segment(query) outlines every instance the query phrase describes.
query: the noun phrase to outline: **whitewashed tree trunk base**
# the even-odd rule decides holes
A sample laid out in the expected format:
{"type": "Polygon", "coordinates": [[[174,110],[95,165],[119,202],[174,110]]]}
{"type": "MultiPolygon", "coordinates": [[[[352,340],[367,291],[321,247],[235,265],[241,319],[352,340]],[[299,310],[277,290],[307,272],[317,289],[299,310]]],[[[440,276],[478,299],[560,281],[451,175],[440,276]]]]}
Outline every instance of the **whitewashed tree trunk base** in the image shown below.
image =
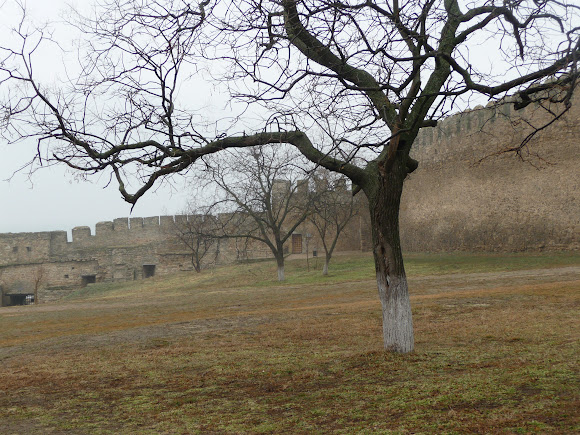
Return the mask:
{"type": "Polygon", "coordinates": [[[327,260],[326,259],[323,267],[323,274],[324,276],[328,275],[329,265],[329,261],[327,260]]]}
{"type": "Polygon", "coordinates": [[[382,308],[384,346],[386,350],[398,353],[408,353],[414,351],[414,336],[411,307],[407,284],[406,277],[388,278],[388,286],[382,275],[377,274],[377,282],[382,308]]]}
{"type": "Polygon", "coordinates": [[[284,281],[285,279],[285,275],[284,266],[278,266],[277,272],[278,274],[278,281],[284,281]]]}

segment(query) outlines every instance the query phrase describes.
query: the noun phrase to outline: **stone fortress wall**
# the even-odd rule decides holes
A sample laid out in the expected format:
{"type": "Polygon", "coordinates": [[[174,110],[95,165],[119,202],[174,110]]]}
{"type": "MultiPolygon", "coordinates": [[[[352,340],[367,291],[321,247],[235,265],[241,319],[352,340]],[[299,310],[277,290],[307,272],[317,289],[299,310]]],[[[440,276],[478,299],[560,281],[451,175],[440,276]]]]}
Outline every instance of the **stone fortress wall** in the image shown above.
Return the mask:
{"type": "Polygon", "coordinates": [[[572,249],[580,249],[580,92],[576,92],[571,109],[559,120],[536,135],[522,152],[522,160],[513,154],[497,154],[507,148],[519,145],[535,127],[541,127],[551,119],[549,113],[538,104],[531,104],[518,112],[507,100],[453,115],[440,122],[437,127],[422,129],[414,145],[412,156],[420,161],[419,168],[406,179],[401,206],[401,229],[402,245],[406,251],[508,251],[572,249]]]}
{"type": "Polygon", "coordinates": [[[66,231],[58,231],[31,233],[16,233],[0,234],[0,284],[4,293],[3,304],[7,304],[6,293],[33,293],[36,286],[40,291],[39,300],[44,301],[56,299],[69,292],[73,288],[79,288],[89,283],[101,281],[123,281],[142,278],[150,274],[168,274],[183,267],[183,249],[176,245],[176,241],[169,236],[174,225],[174,217],[170,216],[143,218],[124,218],[116,219],[112,222],[102,222],[97,224],[93,236],[89,227],[77,227],[72,230],[72,240],[68,241],[66,231]]]}
{"type": "MultiPolygon", "coordinates": [[[[571,110],[559,121],[539,133],[524,152],[525,162],[508,154],[492,155],[497,151],[519,144],[530,131],[530,125],[542,126],[548,118],[546,112],[534,103],[517,113],[510,104],[481,107],[446,118],[437,127],[423,129],[414,145],[413,156],[420,161],[419,168],[406,179],[401,206],[401,236],[403,248],[406,252],[469,251],[512,251],[580,248],[580,95],[576,95],[571,110]]],[[[65,231],[0,234],[0,305],[10,304],[10,295],[31,294],[37,289],[39,302],[55,300],[75,289],[94,282],[135,280],[154,275],[166,275],[192,269],[189,252],[175,236],[175,224],[187,216],[162,216],[142,218],[122,218],[96,224],[94,236],[89,227],[75,227],[70,242],[65,231]]],[[[355,196],[362,210],[341,237],[337,251],[372,250],[369,220],[363,193],[355,196]]],[[[268,258],[272,255],[266,246],[254,244],[248,247],[236,240],[221,241],[218,265],[242,259],[268,258]]],[[[310,225],[302,224],[288,243],[288,253],[296,253],[316,250],[323,256],[322,247],[310,225]]]]}
{"type": "MultiPolygon", "coordinates": [[[[120,218],[110,222],[101,222],[96,224],[94,236],[88,226],[72,228],[72,240],[68,240],[66,231],[0,234],[0,306],[18,304],[22,296],[37,293],[39,303],[57,300],[77,289],[96,282],[114,282],[136,280],[156,276],[170,275],[180,271],[192,271],[191,252],[178,238],[178,226],[188,220],[198,218],[194,216],[177,215],[140,218],[120,218]]],[[[241,260],[245,261],[273,257],[267,246],[257,242],[249,242],[233,239],[221,239],[219,245],[219,252],[214,251],[208,254],[205,263],[228,264],[241,260]]],[[[322,246],[316,238],[314,229],[304,222],[294,233],[287,243],[286,248],[288,253],[298,254],[306,252],[307,246],[310,255],[315,251],[321,252],[322,246]]],[[[344,233],[336,250],[360,250],[359,222],[354,220],[344,233]]],[[[218,216],[224,222],[230,221],[230,215],[226,214],[218,216]]]]}

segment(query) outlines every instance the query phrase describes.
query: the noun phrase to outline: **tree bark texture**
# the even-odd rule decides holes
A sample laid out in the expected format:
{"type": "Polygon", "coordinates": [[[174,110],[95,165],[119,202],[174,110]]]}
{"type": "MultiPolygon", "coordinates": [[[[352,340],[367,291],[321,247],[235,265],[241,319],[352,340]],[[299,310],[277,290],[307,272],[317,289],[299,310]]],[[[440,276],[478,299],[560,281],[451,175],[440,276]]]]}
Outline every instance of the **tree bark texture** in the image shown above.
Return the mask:
{"type": "Polygon", "coordinates": [[[330,256],[328,254],[325,256],[325,260],[323,268],[323,275],[326,276],[328,275],[329,265],[330,260],[330,256]]]}
{"type": "Polygon", "coordinates": [[[278,281],[284,281],[285,279],[284,261],[284,257],[281,253],[276,259],[277,263],[277,267],[278,281]]]}
{"type": "Polygon", "coordinates": [[[401,158],[387,171],[378,170],[378,176],[372,192],[369,196],[369,205],[371,218],[373,247],[379,296],[382,304],[384,346],[386,350],[401,353],[412,352],[414,347],[414,339],[411,308],[407,281],[404,267],[399,232],[399,215],[400,201],[406,170],[401,158]]]}

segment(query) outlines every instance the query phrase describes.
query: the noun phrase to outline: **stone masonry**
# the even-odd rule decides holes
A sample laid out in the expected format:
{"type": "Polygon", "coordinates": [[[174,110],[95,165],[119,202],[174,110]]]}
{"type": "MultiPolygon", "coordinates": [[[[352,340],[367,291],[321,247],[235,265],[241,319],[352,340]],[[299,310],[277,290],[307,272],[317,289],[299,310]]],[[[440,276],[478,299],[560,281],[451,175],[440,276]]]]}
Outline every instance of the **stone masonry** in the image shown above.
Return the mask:
{"type": "Polygon", "coordinates": [[[545,109],[536,103],[516,112],[511,104],[491,104],[445,118],[437,127],[423,129],[414,145],[413,156],[420,161],[419,167],[406,181],[401,206],[401,234],[403,248],[408,251],[518,251],[552,249],[580,249],[580,93],[576,92],[571,109],[562,118],[536,135],[522,151],[521,158],[513,154],[501,154],[502,150],[520,145],[534,127],[543,126],[551,119],[545,109]]]}
{"type": "MultiPolygon", "coordinates": [[[[169,275],[181,271],[192,271],[191,252],[177,237],[177,227],[182,221],[196,217],[182,215],[139,218],[120,218],[110,222],[101,222],[96,225],[94,236],[89,227],[84,226],[72,228],[72,241],[68,240],[66,231],[27,233],[10,233],[0,234],[0,306],[19,304],[23,296],[37,293],[38,301],[42,303],[57,300],[77,289],[96,282],[112,282],[136,280],[157,276],[169,275]]],[[[218,264],[228,264],[237,261],[249,261],[272,257],[271,251],[264,244],[233,239],[221,239],[219,245],[219,253],[215,251],[207,255],[206,261],[218,264]]],[[[303,223],[287,242],[287,254],[305,254],[307,245],[311,256],[313,251],[322,252],[312,228],[303,223]]],[[[360,234],[358,221],[354,221],[344,232],[336,250],[360,250],[360,234]]],[[[219,216],[222,220],[229,221],[228,215],[219,216]]]]}

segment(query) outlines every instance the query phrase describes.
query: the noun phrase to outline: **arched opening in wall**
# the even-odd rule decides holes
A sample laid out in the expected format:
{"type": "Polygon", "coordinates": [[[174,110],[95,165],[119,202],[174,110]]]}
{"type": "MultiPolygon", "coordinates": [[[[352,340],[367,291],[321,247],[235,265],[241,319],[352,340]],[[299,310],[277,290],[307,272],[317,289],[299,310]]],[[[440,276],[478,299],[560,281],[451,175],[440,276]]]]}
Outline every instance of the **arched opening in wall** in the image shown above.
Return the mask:
{"type": "Polygon", "coordinates": [[[154,276],[155,274],[155,270],[156,266],[154,265],[143,265],[143,278],[149,278],[154,276]]]}
{"type": "Polygon", "coordinates": [[[92,283],[96,283],[96,275],[83,275],[82,277],[81,275],[82,283],[82,287],[86,287],[87,285],[92,283]]]}

